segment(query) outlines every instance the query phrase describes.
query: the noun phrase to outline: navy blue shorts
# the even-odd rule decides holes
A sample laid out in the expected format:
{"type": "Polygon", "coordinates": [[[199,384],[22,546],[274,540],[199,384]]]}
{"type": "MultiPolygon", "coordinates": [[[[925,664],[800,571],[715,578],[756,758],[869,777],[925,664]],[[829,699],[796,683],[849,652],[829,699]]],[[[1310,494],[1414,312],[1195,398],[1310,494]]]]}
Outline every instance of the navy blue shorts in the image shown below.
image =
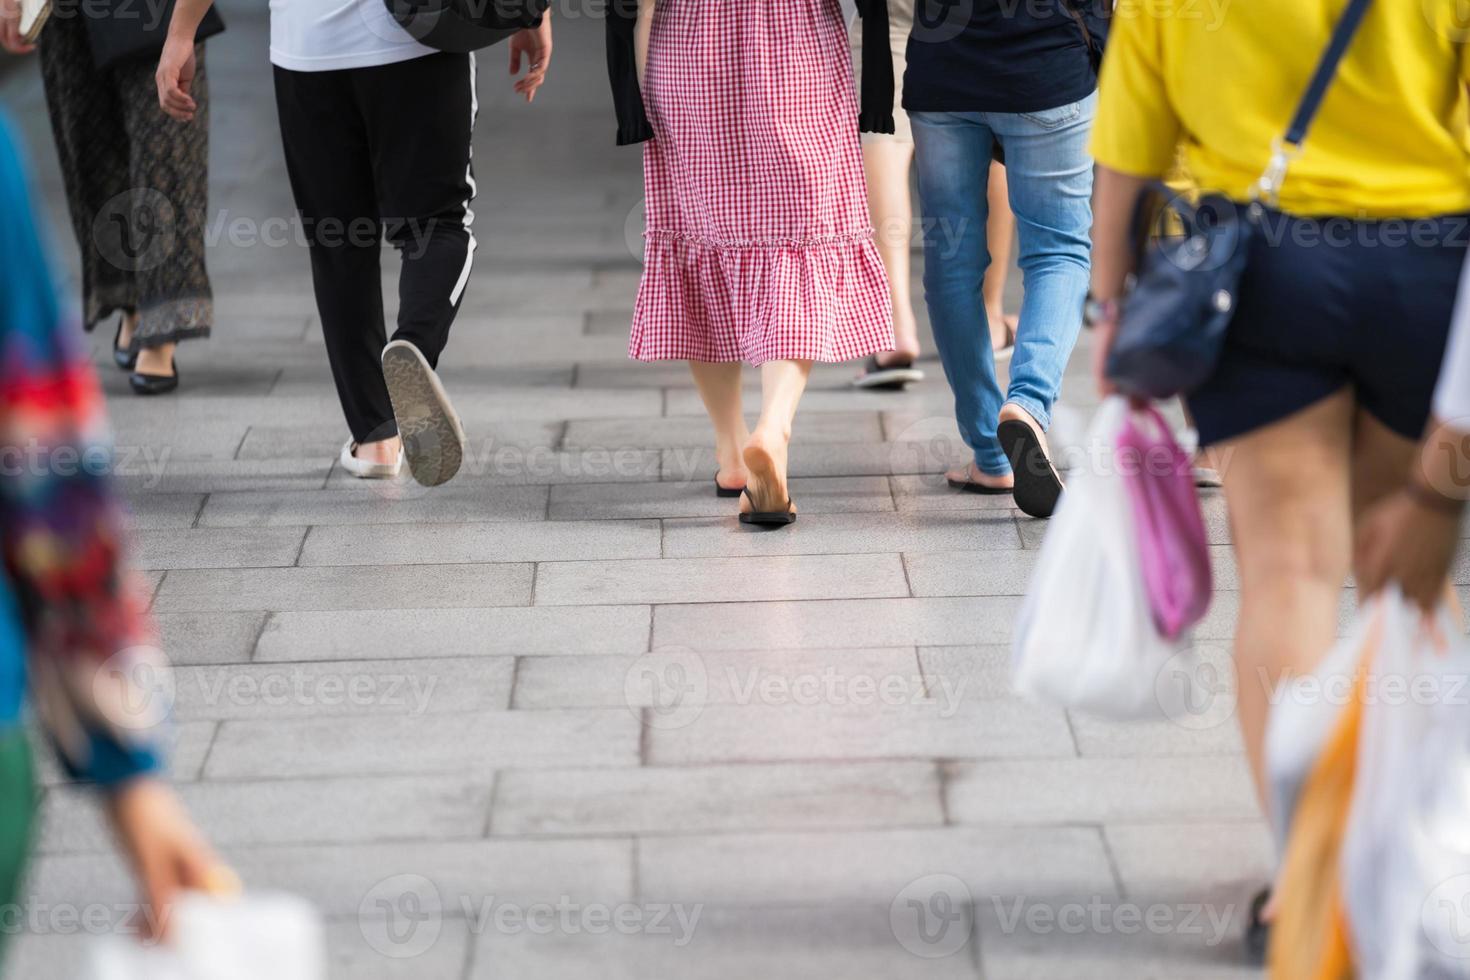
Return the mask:
{"type": "Polygon", "coordinates": [[[1394,220],[1300,219],[1269,211],[1255,238],[1220,361],[1211,377],[1186,398],[1204,446],[1232,439],[1285,418],[1351,385],[1359,405],[1394,432],[1416,440],[1423,434],[1446,343],[1461,270],[1470,236],[1470,215],[1394,220]]]}

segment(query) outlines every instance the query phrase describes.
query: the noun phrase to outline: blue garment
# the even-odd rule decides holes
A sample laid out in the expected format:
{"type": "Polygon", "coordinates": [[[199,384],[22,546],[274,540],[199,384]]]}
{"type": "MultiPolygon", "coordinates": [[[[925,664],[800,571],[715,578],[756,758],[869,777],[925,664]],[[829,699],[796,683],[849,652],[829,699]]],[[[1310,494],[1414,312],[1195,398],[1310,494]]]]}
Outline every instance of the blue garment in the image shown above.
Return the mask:
{"type": "Polygon", "coordinates": [[[1006,475],[1012,470],[996,437],[999,410],[1006,401],[1016,403],[1045,428],[1081,326],[1082,308],[1089,287],[1092,168],[1086,145],[1097,96],[1093,94],[1067,105],[1034,113],[912,112],[919,191],[924,224],[925,296],[938,351],[955,398],[957,422],[979,470],[988,475],[1006,475]],[[1011,206],[1017,220],[1024,293],[1008,390],[1003,397],[998,385],[981,287],[990,256],[986,241],[988,168],[997,142],[1005,153],[1011,206]]]}
{"type": "Polygon", "coordinates": [[[1305,219],[1269,210],[1253,238],[1236,305],[1219,359],[1210,378],[1185,397],[1205,446],[1237,438],[1283,419],[1351,385],[1359,406],[1389,429],[1412,441],[1423,436],[1453,317],[1457,289],[1466,255],[1470,215],[1404,220],[1305,219]]]}
{"type": "Polygon", "coordinates": [[[1058,107],[1082,100],[1096,88],[1098,66],[1112,16],[1113,0],[916,0],[913,27],[907,47],[907,68],[903,81],[903,107],[906,111],[1022,113],[1058,107]]]}

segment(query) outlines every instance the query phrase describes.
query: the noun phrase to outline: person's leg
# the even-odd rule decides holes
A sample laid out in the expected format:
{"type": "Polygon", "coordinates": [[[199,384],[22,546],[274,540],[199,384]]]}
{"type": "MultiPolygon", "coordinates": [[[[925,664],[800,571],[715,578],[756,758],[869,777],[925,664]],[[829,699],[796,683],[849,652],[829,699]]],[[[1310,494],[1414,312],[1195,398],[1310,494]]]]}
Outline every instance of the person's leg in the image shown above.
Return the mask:
{"type": "Polygon", "coordinates": [[[392,339],[409,341],[417,347],[431,367],[436,366],[469,281],[476,244],[471,228],[475,215],[470,205],[475,194],[471,141],[477,107],[474,56],[440,53],[363,71],[353,78],[365,124],[368,148],[385,236],[401,256],[397,328],[392,339]]]}
{"type": "Polygon", "coordinates": [[[365,123],[378,203],[386,237],[401,256],[397,328],[381,355],[382,369],[410,471],[419,483],[434,487],[452,478],[462,465],[465,441],[463,426],[435,370],[469,282],[476,244],[471,228],[474,216],[470,206],[476,190],[472,169],[471,141],[477,109],[474,55],[439,53],[354,73],[353,84],[365,123]]]}
{"type": "Polygon", "coordinates": [[[989,258],[985,236],[987,216],[986,181],[993,142],[993,132],[973,114],[910,112],[915,138],[919,193],[924,224],[925,296],[936,343],[955,401],[956,417],[962,436],[974,455],[974,464],[950,476],[951,480],[977,482],[990,487],[1010,486],[1010,467],[996,437],[997,414],[1001,401],[982,296],[982,281],[989,258]]]}
{"type": "MultiPolygon", "coordinates": [[[[93,65],[85,18],[77,15],[53,18],[42,33],[38,48],[47,106],[72,225],[80,253],[83,319],[88,330],[115,311],[136,312],[137,298],[133,278],[126,261],[137,245],[131,228],[129,143],[117,94],[93,65]]],[[[130,323],[124,323],[119,349],[131,349],[130,323]]]]}
{"type": "Polygon", "coordinates": [[[1231,462],[1222,473],[1240,583],[1240,607],[1234,640],[1239,720],[1262,807],[1268,799],[1264,754],[1264,738],[1271,692],[1286,671],[1298,675],[1311,672],[1330,648],[1336,635],[1338,600],[1351,562],[1355,415],[1353,390],[1348,387],[1286,418],[1219,445],[1231,462]]]}
{"type": "Polygon", "coordinates": [[[879,366],[887,366],[896,362],[907,363],[917,358],[920,352],[918,329],[910,287],[911,277],[912,207],[908,175],[914,158],[914,144],[887,139],[864,143],[863,154],[870,212],[876,236],[876,244],[889,279],[894,321],[895,350],[876,354],[879,366]]]}
{"type": "Polygon", "coordinates": [[[1059,391],[1062,375],[1081,329],[1082,309],[1089,285],[1092,170],[1087,144],[1096,95],[1080,102],[1034,114],[987,114],[1005,148],[1010,201],[1017,220],[1024,295],[1003,418],[1029,418],[1042,433],[1049,427],[1051,409],[1059,391]]]}
{"type": "Polygon", "coordinates": [[[793,508],[787,483],[789,443],[794,419],[812,367],[810,360],[776,360],[761,365],[762,395],[762,411],[756,426],[747,440],[743,455],[747,471],[748,497],[742,501],[742,510],[778,512],[793,508]]]}
{"type": "Polygon", "coordinates": [[[381,351],[386,341],[380,279],[380,225],[364,126],[355,106],[348,71],[308,73],[275,68],[275,86],[287,172],[310,251],[316,301],[337,391],[360,458],[387,464],[398,457],[398,431],[381,368],[381,351]]]}
{"type": "Polygon", "coordinates": [[[1010,206],[1007,174],[1005,166],[997,162],[992,165],[988,181],[988,213],[986,238],[991,260],[985,275],[982,290],[989,324],[993,351],[999,353],[1010,344],[1017,330],[1019,317],[1004,312],[1004,294],[1009,271],[1013,240],[1016,233],[1016,220],[1010,206]]]}
{"type": "Polygon", "coordinates": [[[131,180],[160,237],[171,244],[171,250],[139,265],[135,273],[140,319],[131,342],[138,352],[133,385],[140,393],[172,387],[145,381],[149,378],[175,378],[174,351],[178,341],[209,336],[213,321],[212,291],[205,260],[205,225],[208,209],[209,88],[205,44],[196,47],[196,74],[191,91],[199,109],[189,124],[160,118],[153,67],[143,58],[122,63],[111,72],[117,86],[130,147],[131,180]],[[169,208],[156,207],[153,201],[166,198],[169,208]]]}
{"type": "Polygon", "coordinates": [[[690,369],[715,431],[717,469],[716,482],[720,487],[729,490],[739,490],[747,484],[747,474],[742,454],[750,435],[743,415],[741,381],[741,364],[737,362],[713,363],[689,361],[690,369]]]}

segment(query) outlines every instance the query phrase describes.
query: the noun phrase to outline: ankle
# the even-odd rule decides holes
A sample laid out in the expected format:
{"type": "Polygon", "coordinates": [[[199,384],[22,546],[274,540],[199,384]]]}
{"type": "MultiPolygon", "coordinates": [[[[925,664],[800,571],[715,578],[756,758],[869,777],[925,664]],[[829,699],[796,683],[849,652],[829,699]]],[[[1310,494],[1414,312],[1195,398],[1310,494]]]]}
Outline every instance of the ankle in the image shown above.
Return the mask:
{"type": "Polygon", "coordinates": [[[139,322],[139,316],[135,313],[123,313],[116,343],[117,348],[121,350],[130,347],[139,322]]]}
{"type": "Polygon", "coordinates": [[[358,444],[353,454],[357,459],[369,462],[390,464],[396,461],[401,449],[401,441],[397,436],[369,443],[358,444]]]}
{"type": "Polygon", "coordinates": [[[785,444],[790,442],[791,434],[791,425],[760,424],[753,432],[750,441],[765,444],[785,444]]]}
{"type": "Polygon", "coordinates": [[[173,374],[174,344],[166,344],[158,347],[141,349],[138,353],[135,370],[141,373],[155,375],[169,375],[173,374]]]}

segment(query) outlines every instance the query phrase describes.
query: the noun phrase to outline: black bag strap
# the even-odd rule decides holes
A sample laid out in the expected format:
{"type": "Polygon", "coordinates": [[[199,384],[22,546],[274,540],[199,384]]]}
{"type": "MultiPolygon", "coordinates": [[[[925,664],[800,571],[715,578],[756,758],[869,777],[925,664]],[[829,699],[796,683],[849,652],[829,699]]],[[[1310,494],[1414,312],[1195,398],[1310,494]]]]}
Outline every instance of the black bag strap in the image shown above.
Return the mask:
{"type": "Polygon", "coordinates": [[[1086,17],[1082,10],[1078,9],[1073,0],[1062,0],[1062,6],[1071,17],[1081,33],[1088,50],[1088,56],[1094,75],[1099,74],[1103,55],[1103,49],[1087,22],[1086,17]]]}
{"type": "Polygon", "coordinates": [[[1284,142],[1290,146],[1300,146],[1303,142],[1310,124],[1320,108],[1340,63],[1363,20],[1372,0],[1350,0],[1334,30],[1332,37],[1318,64],[1308,87],[1284,136],[1284,142]]]}
{"type": "Polygon", "coordinates": [[[1253,200],[1275,207],[1289,164],[1300,152],[1308,130],[1318,112],[1340,64],[1358,30],[1372,0],[1349,0],[1318,63],[1285,133],[1273,144],[1271,159],[1252,191],[1253,200]]]}

